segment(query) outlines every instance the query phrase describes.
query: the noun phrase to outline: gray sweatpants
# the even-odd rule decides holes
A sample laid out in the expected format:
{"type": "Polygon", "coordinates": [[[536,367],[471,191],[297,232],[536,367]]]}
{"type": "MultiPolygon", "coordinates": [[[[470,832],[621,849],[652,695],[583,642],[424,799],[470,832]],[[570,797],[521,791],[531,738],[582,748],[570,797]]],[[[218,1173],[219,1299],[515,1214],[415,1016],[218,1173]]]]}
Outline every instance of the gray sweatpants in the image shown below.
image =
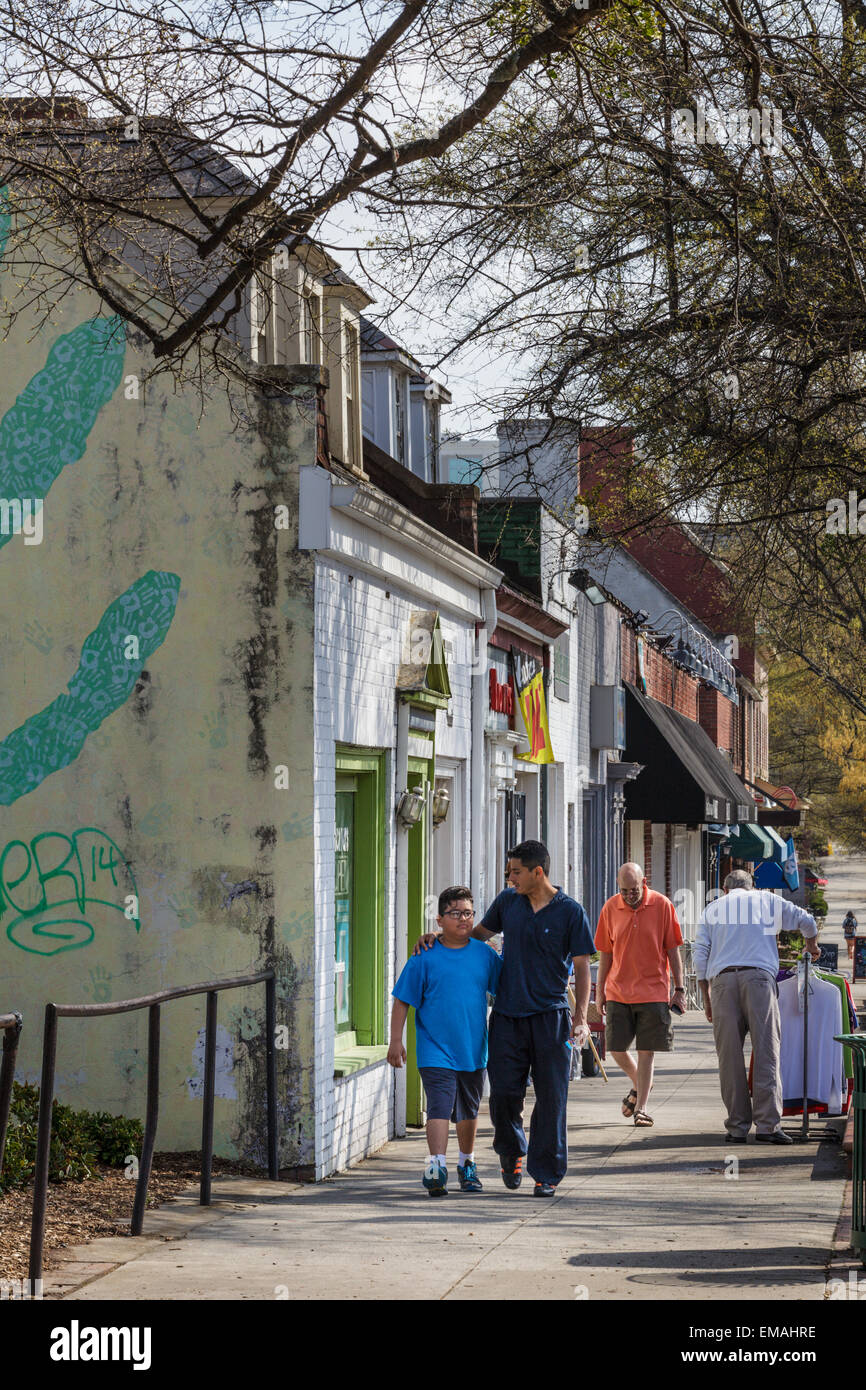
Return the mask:
{"type": "Polygon", "coordinates": [[[782,1111],[782,1090],[780,1060],[780,1020],[776,982],[765,969],[749,968],[717,975],[710,983],[710,1000],[722,1098],[727,1111],[726,1131],[733,1136],[746,1136],[753,1119],[758,1133],[771,1133],[780,1126],[782,1111]],[[744,1038],[749,1032],[754,1060],[753,1092],[750,1097],[743,1051],[744,1038]]]}

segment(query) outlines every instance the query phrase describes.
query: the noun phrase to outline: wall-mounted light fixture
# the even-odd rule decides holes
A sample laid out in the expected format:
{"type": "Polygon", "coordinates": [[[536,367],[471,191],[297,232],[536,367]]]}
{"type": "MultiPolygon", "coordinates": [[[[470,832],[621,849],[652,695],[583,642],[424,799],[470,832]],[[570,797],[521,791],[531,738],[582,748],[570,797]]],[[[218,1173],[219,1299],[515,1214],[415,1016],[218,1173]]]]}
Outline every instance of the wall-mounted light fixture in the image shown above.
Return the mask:
{"type": "Polygon", "coordinates": [[[604,604],[606,600],[604,593],[595,583],[587,569],[578,569],[569,574],[568,584],[583,592],[592,605],[597,606],[604,604]]]}
{"type": "Polygon", "coordinates": [[[404,828],[411,828],[419,822],[423,813],[425,802],[425,797],[421,791],[405,789],[398,800],[396,808],[397,819],[404,828]]]}
{"type": "Polygon", "coordinates": [[[450,803],[450,794],[445,784],[438,784],[434,791],[432,799],[432,820],[434,827],[440,825],[446,820],[450,803]]]}

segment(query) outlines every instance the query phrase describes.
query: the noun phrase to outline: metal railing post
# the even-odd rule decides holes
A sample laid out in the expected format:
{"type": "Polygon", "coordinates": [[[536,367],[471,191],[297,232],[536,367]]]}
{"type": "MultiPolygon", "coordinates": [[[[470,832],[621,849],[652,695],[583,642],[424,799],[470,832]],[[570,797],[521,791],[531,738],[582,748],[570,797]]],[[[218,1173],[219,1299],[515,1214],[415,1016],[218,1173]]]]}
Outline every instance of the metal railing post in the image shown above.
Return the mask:
{"type": "Polygon", "coordinates": [[[22,1015],[16,1012],[12,1023],[5,1026],[2,1049],[2,1064],[0,1064],[0,1175],[2,1172],[13,1087],[15,1064],[19,1039],[23,1024],[22,1015]]]}
{"type": "Polygon", "coordinates": [[[217,1014],[217,993],[212,991],[207,993],[205,1041],[205,1054],[202,1135],[202,1160],[200,1190],[200,1205],[209,1205],[211,1201],[211,1188],[213,1145],[215,1081],[215,1061],[217,1014]]]}
{"type": "Polygon", "coordinates": [[[841,1034],[834,1039],[851,1048],[854,1073],[854,1083],[852,1103],[853,1117],[851,1244],[858,1255],[862,1265],[866,1268],[866,1036],[855,1034],[841,1034]]]}
{"type": "Polygon", "coordinates": [[[131,1234],[140,1235],[142,1231],[149,1179],[151,1171],[159,1109],[160,1012],[160,1004],[152,1004],[149,1009],[148,1044],[148,1061],[145,1127],[131,1225],[131,1234]]]}
{"type": "MultiPolygon", "coordinates": [[[[206,1013],[200,1204],[210,1205],[213,1150],[216,1038],[218,991],[266,983],[266,1024],[268,1032],[266,1063],[268,1150],[268,1177],[278,1178],[278,1155],[275,1040],[276,1018],[275,976],[273,969],[248,975],[171,988],[142,997],[101,1004],[69,1005],[46,1004],[30,1253],[30,1280],[41,1279],[49,1170],[58,1019],[62,1017],[103,1017],[149,1008],[146,1120],[131,1226],[133,1234],[141,1234],[158,1120],[159,1084],[160,1011],[162,1002],[203,994],[207,995],[206,1013]]],[[[0,1015],[0,1028],[20,1027],[20,1015],[0,1015]]],[[[6,1072],[0,1069],[0,1118],[2,1113],[6,1072]]],[[[9,1045],[10,1070],[14,1067],[14,1046],[9,1045]]],[[[4,1046],[4,1068],[7,1054],[4,1046]]]]}
{"type": "Polygon", "coordinates": [[[37,1280],[42,1279],[43,1247],[50,1159],[50,1149],[57,1034],[57,1012],[55,1004],[47,1003],[45,1011],[44,1035],[39,1107],[29,1267],[29,1277],[32,1288],[37,1280]]]}
{"type": "Polygon", "coordinates": [[[270,1179],[277,1180],[279,1175],[276,1104],[276,981],[274,976],[266,980],[266,1022],[267,1038],[266,1059],[267,1075],[266,1079],[267,1093],[267,1134],[268,1174],[270,1179]]]}

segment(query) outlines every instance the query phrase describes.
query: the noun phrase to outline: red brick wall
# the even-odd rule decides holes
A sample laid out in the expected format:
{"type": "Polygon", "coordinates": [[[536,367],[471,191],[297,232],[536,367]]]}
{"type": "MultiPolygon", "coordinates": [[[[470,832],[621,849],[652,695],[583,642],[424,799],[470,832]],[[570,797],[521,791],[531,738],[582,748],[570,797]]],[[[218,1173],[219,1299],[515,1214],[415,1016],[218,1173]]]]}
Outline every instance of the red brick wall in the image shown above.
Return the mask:
{"type": "Polygon", "coordinates": [[[652,888],[652,823],[648,821],[644,821],[644,854],[645,876],[648,886],[652,888]]]}
{"type": "Polygon", "coordinates": [[[735,725],[737,709],[722,693],[714,689],[704,687],[700,692],[699,722],[716,746],[733,754],[735,750],[735,725]]]}
{"type": "MultiPolygon", "coordinates": [[[[697,723],[699,712],[699,682],[691,675],[675,665],[658,648],[644,642],[644,667],[646,678],[647,694],[661,703],[676,710],[697,723]]],[[[621,628],[621,647],[622,679],[638,686],[636,633],[623,622],[621,628]]]]}

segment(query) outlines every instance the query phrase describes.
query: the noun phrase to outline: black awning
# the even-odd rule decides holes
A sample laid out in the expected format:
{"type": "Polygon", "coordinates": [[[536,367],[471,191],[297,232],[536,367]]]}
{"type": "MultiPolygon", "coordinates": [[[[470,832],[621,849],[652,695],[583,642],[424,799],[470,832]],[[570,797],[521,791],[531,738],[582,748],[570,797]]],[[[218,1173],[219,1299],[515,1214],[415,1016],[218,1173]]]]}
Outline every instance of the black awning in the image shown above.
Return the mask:
{"type": "Polygon", "coordinates": [[[643,694],[626,681],[626,747],[624,758],[644,764],[644,770],[636,780],[625,785],[626,817],[665,823],[747,822],[757,820],[755,803],[727,760],[700,725],[678,712],[643,694]]]}

